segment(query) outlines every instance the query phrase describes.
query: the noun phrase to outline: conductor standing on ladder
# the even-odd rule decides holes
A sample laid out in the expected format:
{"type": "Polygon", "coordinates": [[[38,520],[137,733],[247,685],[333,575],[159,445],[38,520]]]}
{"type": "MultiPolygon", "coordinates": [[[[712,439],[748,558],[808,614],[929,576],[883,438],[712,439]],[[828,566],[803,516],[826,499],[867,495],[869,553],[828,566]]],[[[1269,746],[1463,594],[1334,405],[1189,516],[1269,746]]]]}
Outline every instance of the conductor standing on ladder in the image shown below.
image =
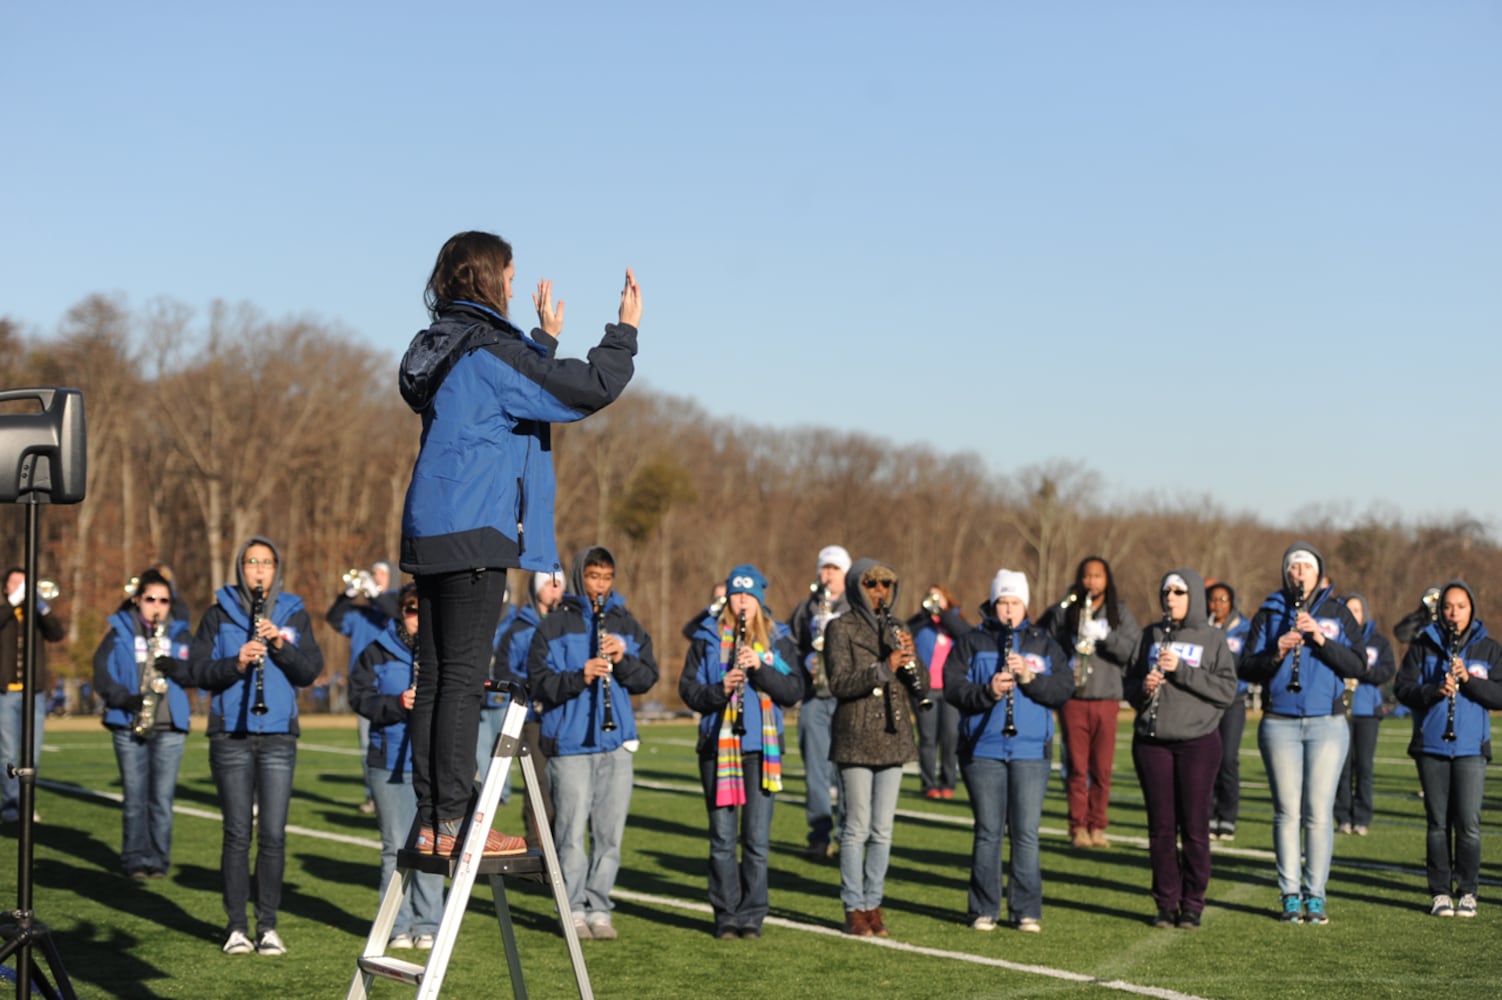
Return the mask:
{"type": "MultiPolygon", "coordinates": [[[[553,524],[554,482],[549,423],[577,421],[616,400],[632,377],[641,309],[640,289],[628,268],[617,317],[585,360],[554,357],[564,318],[564,302],[553,302],[551,281],[541,279],[532,298],[541,326],[527,336],[508,319],[514,269],[512,246],[490,233],[466,232],[451,237],[441,249],[424,293],[433,324],[414,338],[400,366],[399,383],[404,400],[422,417],[422,439],[404,505],[401,569],[415,576],[418,590],[420,672],[410,724],[419,825],[416,849],[449,856],[457,851],[472,804],[474,759],[483,683],[504,598],[507,568],[558,571],[553,524]]],[[[487,856],[524,852],[524,840],[492,831],[484,846],[487,856]]]]}

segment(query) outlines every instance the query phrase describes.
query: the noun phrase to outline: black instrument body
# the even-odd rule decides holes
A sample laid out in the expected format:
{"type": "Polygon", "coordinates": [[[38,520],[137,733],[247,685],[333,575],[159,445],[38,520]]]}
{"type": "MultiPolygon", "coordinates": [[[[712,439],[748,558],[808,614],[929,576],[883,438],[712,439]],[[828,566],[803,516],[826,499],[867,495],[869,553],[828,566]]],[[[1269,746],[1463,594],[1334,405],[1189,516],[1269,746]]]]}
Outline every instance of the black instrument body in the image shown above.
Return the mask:
{"type": "MultiPolygon", "coordinates": [[[[602,731],[609,732],[616,730],[617,726],[614,716],[610,676],[606,675],[600,678],[600,693],[604,703],[601,727],[602,731]]],[[[603,619],[603,598],[591,602],[594,625],[594,657],[602,659],[609,659],[604,655],[603,643],[607,634],[603,619]]]]}
{"type": "MultiPolygon", "coordinates": [[[[1298,648],[1293,653],[1294,659],[1291,676],[1287,688],[1289,692],[1297,694],[1302,690],[1300,678],[1300,666],[1301,652],[1298,648]]],[[[1295,585],[1299,588],[1295,590],[1292,611],[1293,618],[1296,623],[1298,615],[1304,610],[1304,595],[1301,585],[1295,585]]]]}
{"type": "MultiPolygon", "coordinates": [[[[265,666],[265,659],[263,655],[255,660],[255,700],[250,710],[253,715],[266,715],[269,710],[265,700],[264,686],[265,666]]],[[[265,643],[258,633],[259,623],[264,619],[265,605],[264,589],[258,584],[252,594],[251,617],[251,639],[265,643]]]]}
{"type": "MultiPolygon", "coordinates": [[[[745,716],[745,681],[743,680],[738,686],[733,698],[733,702],[736,708],[732,730],[737,737],[746,735],[745,716]]],[[[747,627],[745,611],[741,611],[727,669],[735,669],[746,638],[747,627]]]]}
{"type": "MultiPolygon", "coordinates": [[[[911,658],[895,671],[897,678],[914,698],[918,699],[918,707],[920,711],[929,711],[932,707],[932,700],[924,691],[917,661],[911,658]]],[[[909,634],[906,626],[895,619],[885,602],[877,604],[876,611],[882,625],[882,640],[887,649],[894,650],[902,648],[901,637],[909,634]]]]}
{"type": "MultiPolygon", "coordinates": [[[[1153,690],[1143,714],[1150,738],[1156,738],[1156,724],[1163,681],[1163,676],[1155,657],[1150,670],[1150,674],[1157,674],[1160,683],[1153,690]]],[[[1165,614],[1161,627],[1163,631],[1159,643],[1159,655],[1165,650],[1170,648],[1173,640],[1174,623],[1170,614],[1165,614]]]]}
{"type": "MultiPolygon", "coordinates": [[[[1007,660],[1013,649],[1015,631],[1010,625],[1002,624],[998,642],[998,654],[997,673],[1008,671],[1007,660]]],[[[1014,686],[1006,693],[1003,732],[1004,737],[1015,737],[1018,733],[1014,716],[1015,682],[1014,676],[1014,686]]]]}
{"type": "MultiPolygon", "coordinates": [[[[1447,641],[1446,646],[1447,657],[1445,664],[1446,674],[1450,672],[1452,660],[1459,655],[1461,646],[1461,633],[1447,623],[1445,628],[1447,641]]],[[[1458,690],[1448,696],[1446,728],[1442,735],[1443,742],[1456,742],[1455,719],[1456,705],[1458,694],[1458,690]]]]}

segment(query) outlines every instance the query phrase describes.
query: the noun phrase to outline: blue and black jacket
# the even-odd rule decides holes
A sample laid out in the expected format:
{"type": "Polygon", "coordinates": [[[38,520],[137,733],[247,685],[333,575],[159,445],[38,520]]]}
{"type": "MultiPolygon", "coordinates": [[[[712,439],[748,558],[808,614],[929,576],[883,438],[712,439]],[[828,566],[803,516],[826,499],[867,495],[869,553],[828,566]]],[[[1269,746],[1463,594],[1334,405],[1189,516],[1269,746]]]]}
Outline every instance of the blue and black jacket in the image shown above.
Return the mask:
{"type": "Polygon", "coordinates": [[[215,602],[204,614],[192,642],[186,669],[173,677],[185,686],[198,687],[213,692],[207,734],[299,734],[297,689],[312,684],[323,670],[323,658],[312,631],[310,618],[300,597],[281,592],[282,559],[274,544],[262,537],[254,536],[243,545],[235,559],[237,582],[218,589],[215,602]],[[276,554],[276,575],[266,597],[267,617],[279,628],[282,640],[280,648],[270,647],[262,668],[239,669],[239,650],[252,636],[251,597],[240,568],[245,551],[253,544],[265,545],[276,554]],[[263,690],[267,713],[259,715],[249,711],[256,700],[256,675],[263,676],[263,690]]]}
{"type": "MultiPolygon", "coordinates": [[[[1306,635],[1304,644],[1284,657],[1277,652],[1278,638],[1292,629],[1296,618],[1293,595],[1285,588],[1268,596],[1253,618],[1237,670],[1240,679],[1264,685],[1263,709],[1271,715],[1302,718],[1343,714],[1342,696],[1345,678],[1364,680],[1368,674],[1366,651],[1361,640],[1361,630],[1343,602],[1326,586],[1308,598],[1304,609],[1314,618],[1324,641],[1322,646],[1306,635]],[[1298,662],[1300,690],[1295,692],[1288,689],[1298,662]]],[[[1323,574],[1323,557],[1307,542],[1294,542],[1285,552],[1284,559],[1298,549],[1314,553],[1323,574]]]]}
{"type": "Polygon", "coordinates": [[[543,618],[537,609],[535,603],[528,603],[517,610],[503,625],[496,644],[493,658],[492,675],[498,682],[513,681],[519,682],[528,688],[530,701],[527,722],[536,722],[542,718],[536,702],[531,696],[528,669],[528,658],[532,641],[543,618]]]}
{"type": "MultiPolygon", "coordinates": [[[[790,630],[785,624],[773,622],[771,636],[771,648],[763,654],[761,667],[748,673],[743,701],[745,732],[740,741],[742,753],[762,752],[764,745],[760,693],[764,692],[770,699],[780,748],[783,741],[783,709],[801,702],[805,686],[801,670],[796,667],[797,649],[790,630]]],[[[701,756],[715,757],[722,715],[730,700],[724,689],[724,678],[728,670],[721,658],[723,644],[719,620],[705,615],[689,647],[679,682],[680,697],[689,708],[700,714],[698,747],[701,756]]]]}
{"type": "Polygon", "coordinates": [[[982,624],[958,638],[944,666],[944,698],[963,713],[960,728],[960,754],[963,761],[975,758],[1002,760],[1051,760],[1055,710],[1063,706],[1074,693],[1074,681],[1065,652],[1049,633],[1025,619],[1013,630],[1005,630],[991,606],[981,605],[982,624]],[[1004,635],[1009,635],[1010,647],[1025,658],[1035,675],[1031,682],[1014,687],[1013,720],[1017,735],[1004,736],[1006,710],[1005,699],[997,700],[989,687],[1004,655],[1000,650],[1004,635]]]}
{"type": "MultiPolygon", "coordinates": [[[[93,682],[96,693],[106,706],[102,724],[112,730],[132,729],[137,720],[136,697],[142,694],[140,687],[141,657],[147,654],[149,630],[131,603],[130,608],[117,611],[108,618],[109,630],[96,650],[93,660],[93,682]]],[[[167,698],[172,730],[187,733],[190,728],[190,707],[187,691],[169,676],[167,698]]],[[[191,633],[187,622],[174,618],[167,622],[166,634],[170,642],[169,660],[182,664],[188,659],[191,633]]],[[[165,675],[175,672],[158,667],[165,675]]]]}
{"type": "Polygon", "coordinates": [[[357,659],[367,646],[378,638],[398,613],[396,606],[398,591],[386,591],[377,598],[353,597],[341,592],[326,613],[325,620],[337,631],[349,640],[349,668],[352,670],[357,659]]]}
{"type": "Polygon", "coordinates": [[[476,303],[445,304],[433,325],[414,338],[400,365],[399,384],[404,400],[422,419],[421,445],[404,503],[401,569],[415,575],[428,575],[480,568],[518,567],[547,571],[559,568],[553,523],[555,486],[549,423],[577,421],[617,399],[633,375],[637,333],[634,326],[611,324],[587,360],[555,358],[557,340],[537,329],[529,337],[497,313],[476,303]]]}
{"type": "MultiPolygon", "coordinates": [[[[1502,710],[1502,646],[1490,637],[1481,621],[1474,619],[1460,635],[1457,655],[1463,659],[1470,679],[1458,686],[1454,707],[1454,741],[1443,740],[1449,717],[1449,698],[1440,694],[1451,657],[1446,634],[1440,622],[1430,623],[1411,642],[1393,687],[1397,699],[1413,711],[1413,734],[1408,750],[1411,756],[1427,755],[1451,758],[1482,756],[1491,760],[1490,712],[1502,710]]],[[[1451,581],[1444,590],[1459,586],[1470,592],[1466,585],[1451,581]]]]}
{"type": "Polygon", "coordinates": [[[1361,602],[1365,623],[1361,627],[1361,640],[1366,652],[1368,673],[1351,694],[1350,714],[1355,718],[1382,717],[1383,700],[1381,686],[1394,679],[1396,671],[1396,663],[1391,644],[1376,630],[1364,597],[1359,594],[1351,594],[1344,599],[1348,606],[1353,599],[1361,602]]]}
{"type": "Polygon", "coordinates": [[[401,706],[401,695],[413,686],[413,653],[400,634],[397,623],[393,620],[380,635],[360,652],[350,673],[349,698],[353,710],[371,722],[367,762],[370,767],[389,771],[397,781],[410,768],[411,754],[407,728],[409,711],[401,706]]]}

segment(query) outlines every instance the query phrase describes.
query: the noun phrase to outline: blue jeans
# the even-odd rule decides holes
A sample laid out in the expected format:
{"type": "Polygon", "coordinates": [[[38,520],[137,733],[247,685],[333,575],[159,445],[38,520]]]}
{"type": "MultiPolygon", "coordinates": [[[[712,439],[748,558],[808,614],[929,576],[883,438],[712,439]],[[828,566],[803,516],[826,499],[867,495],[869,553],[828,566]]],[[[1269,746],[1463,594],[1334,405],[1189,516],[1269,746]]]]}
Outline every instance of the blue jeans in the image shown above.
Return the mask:
{"type": "Polygon", "coordinates": [[[768,865],[771,825],[775,796],[762,789],[761,752],[747,753],[742,758],[745,806],[714,806],[716,791],[716,758],[702,756],[699,761],[701,782],[706,796],[710,832],[709,875],[709,900],[713,909],[716,934],[729,930],[759,930],[768,912],[768,865]],[[741,849],[740,862],[735,858],[738,841],[741,849]]]}
{"type": "Polygon", "coordinates": [[[371,779],[371,769],[369,764],[368,753],[371,723],[369,718],[357,714],[357,728],[360,750],[361,769],[365,795],[367,799],[372,798],[371,779]]]}
{"type": "Polygon", "coordinates": [[[1258,743],[1269,780],[1274,807],[1274,842],[1280,894],[1324,898],[1333,849],[1333,818],[1336,787],[1351,735],[1343,714],[1300,718],[1264,715],[1258,731],[1258,743]],[[1302,868],[1300,862],[1301,838],[1304,846],[1302,868]]]}
{"type": "MultiPolygon", "coordinates": [[[[839,699],[831,698],[810,698],[802,703],[798,721],[799,746],[805,772],[806,792],[806,810],[809,844],[826,844],[833,838],[836,827],[834,808],[830,793],[831,777],[838,781],[838,772],[829,759],[834,712],[839,699]]],[[[843,788],[840,793],[843,800],[843,788]]]]}
{"type": "Polygon", "coordinates": [[[175,788],[186,741],[186,733],[168,730],[158,731],[149,741],[136,738],[129,729],[113,730],[113,743],[122,782],[122,869],[128,873],[144,870],[166,872],[170,866],[175,788]]]}
{"type": "Polygon", "coordinates": [[[894,817],[902,775],[900,764],[876,768],[846,765],[840,767],[842,802],[842,824],[840,846],[841,898],[846,910],[870,910],[879,907],[883,899],[884,881],[889,863],[894,817]]]}
{"type": "MultiPolygon", "coordinates": [[[[368,770],[381,840],[380,889],[384,891],[395,869],[397,852],[407,843],[417,811],[416,797],[411,784],[410,770],[397,771],[371,766],[368,770]]],[[[413,875],[391,934],[436,934],[442,915],[444,880],[441,875],[418,872],[413,875]]]]}
{"type": "Polygon", "coordinates": [[[1418,757],[1417,764],[1424,795],[1427,825],[1426,836],[1426,867],[1430,894],[1451,894],[1452,876],[1457,894],[1477,893],[1481,847],[1480,825],[1486,762],[1483,756],[1448,758],[1424,754],[1418,757]],[[1453,856],[1450,848],[1453,833],[1453,856]]]}
{"type": "Polygon", "coordinates": [[[1012,846],[1006,890],[1008,917],[1041,919],[1042,885],[1039,852],[1039,833],[1042,807],[1049,777],[1050,764],[1046,759],[1005,761],[975,757],[961,765],[974,817],[974,838],[967,909],[969,921],[981,916],[999,918],[1003,895],[1001,849],[1004,830],[1012,846]]]}
{"type": "Polygon", "coordinates": [[[621,844],[629,807],[633,775],[632,753],[622,747],[609,752],[551,757],[546,764],[555,808],[554,837],[571,910],[574,915],[607,914],[613,907],[610,897],[620,866],[621,844]],[[591,843],[586,852],[586,831],[591,843]]]}
{"type": "MultiPolygon", "coordinates": [[[[10,776],[7,764],[21,764],[21,743],[23,723],[22,710],[24,695],[22,691],[0,691],[0,812],[7,821],[14,819],[19,809],[19,779],[10,776]]],[[[45,693],[34,693],[33,761],[39,769],[43,737],[43,724],[46,714],[45,693]]]]}
{"type": "Polygon", "coordinates": [[[223,819],[221,862],[223,902],[230,930],[247,931],[246,909],[250,893],[249,855],[254,805],[257,810],[257,853],[255,874],[257,934],[275,928],[281,895],[285,860],[285,834],[297,749],[296,737],[285,734],[220,734],[208,738],[211,769],[218,791],[223,819]]]}

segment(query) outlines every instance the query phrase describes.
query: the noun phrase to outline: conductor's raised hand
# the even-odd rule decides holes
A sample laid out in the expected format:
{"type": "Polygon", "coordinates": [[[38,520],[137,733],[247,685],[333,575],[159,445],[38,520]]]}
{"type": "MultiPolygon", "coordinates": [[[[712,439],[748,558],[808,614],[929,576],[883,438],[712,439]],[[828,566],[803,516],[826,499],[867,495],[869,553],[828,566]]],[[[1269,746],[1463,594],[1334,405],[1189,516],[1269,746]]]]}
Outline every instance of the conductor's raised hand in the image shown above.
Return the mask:
{"type": "Polygon", "coordinates": [[[626,271],[625,284],[622,291],[619,312],[619,323],[639,328],[642,311],[640,288],[635,279],[632,270],[628,267],[626,271]]]}
{"type": "Polygon", "coordinates": [[[565,304],[563,300],[557,300],[556,307],[552,301],[552,285],[550,280],[545,278],[539,281],[537,291],[531,296],[539,318],[539,324],[544,332],[555,338],[560,336],[563,328],[565,304]]]}

